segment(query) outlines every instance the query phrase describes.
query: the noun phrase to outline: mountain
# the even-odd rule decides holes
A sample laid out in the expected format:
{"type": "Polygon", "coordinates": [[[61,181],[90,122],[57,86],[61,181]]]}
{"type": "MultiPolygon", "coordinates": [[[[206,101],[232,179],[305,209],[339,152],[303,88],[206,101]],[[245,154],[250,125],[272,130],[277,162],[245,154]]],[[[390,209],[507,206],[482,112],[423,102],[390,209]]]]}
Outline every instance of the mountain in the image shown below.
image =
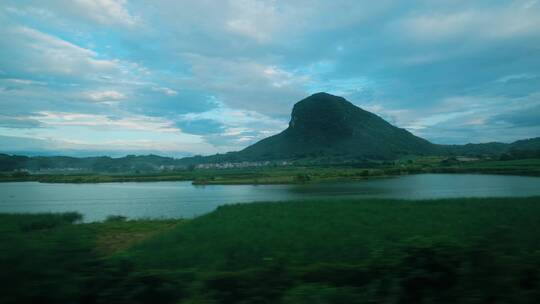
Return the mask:
{"type": "Polygon", "coordinates": [[[288,128],[278,134],[262,140],[237,153],[243,158],[260,160],[283,159],[324,156],[344,156],[383,159],[388,159],[404,154],[427,154],[432,153],[438,148],[428,141],[414,135],[404,129],[395,127],[380,117],[358,107],[341,97],[325,93],[316,93],[296,103],[292,111],[291,118],[288,128]]]}
{"type": "Polygon", "coordinates": [[[460,145],[443,145],[435,144],[414,135],[406,130],[394,126],[375,114],[364,110],[358,107],[341,97],[321,92],[312,95],[296,103],[293,108],[288,128],[280,133],[262,140],[240,151],[203,157],[183,158],[182,163],[209,163],[298,159],[324,157],[347,159],[373,159],[377,160],[394,159],[402,155],[499,155],[523,150],[530,151],[540,151],[540,138],[520,140],[510,144],[497,142],[460,145]]]}
{"type": "Polygon", "coordinates": [[[294,105],[289,126],[280,133],[262,140],[240,151],[208,156],[197,156],[178,159],[153,155],[141,156],[129,155],[121,158],[101,157],[92,157],[80,158],[60,156],[49,157],[45,156],[36,156],[32,157],[0,154],[0,172],[21,169],[37,170],[61,168],[69,168],[100,172],[152,171],[175,168],[186,168],[195,164],[255,161],[273,161],[324,158],[328,158],[331,162],[343,160],[391,160],[403,155],[485,155],[501,156],[506,159],[527,158],[540,158],[540,137],[516,141],[509,144],[496,142],[477,144],[455,145],[438,145],[416,136],[406,130],[393,126],[380,117],[356,106],[341,97],[325,93],[316,93],[300,101],[294,105]]]}
{"type": "Polygon", "coordinates": [[[113,158],[104,156],[100,157],[86,157],[80,158],[64,156],[36,156],[30,157],[4,154],[0,154],[0,172],[5,171],[11,171],[19,169],[25,169],[33,171],[44,170],[66,169],[78,171],[78,170],[94,172],[117,172],[140,171],[155,171],[169,167],[182,166],[177,159],[152,155],[138,156],[130,155],[119,158],[113,158]]]}
{"type": "Polygon", "coordinates": [[[540,137],[536,137],[538,138],[533,138],[515,141],[509,145],[510,150],[540,150],[540,137]]]}

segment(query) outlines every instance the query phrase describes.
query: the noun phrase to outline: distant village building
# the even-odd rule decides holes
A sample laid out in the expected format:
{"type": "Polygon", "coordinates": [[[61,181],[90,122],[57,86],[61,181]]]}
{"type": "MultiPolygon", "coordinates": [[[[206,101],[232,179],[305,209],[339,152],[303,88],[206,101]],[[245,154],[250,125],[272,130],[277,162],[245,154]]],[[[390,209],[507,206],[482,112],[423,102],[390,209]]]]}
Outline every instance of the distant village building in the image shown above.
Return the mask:
{"type": "Polygon", "coordinates": [[[200,169],[220,169],[239,168],[260,167],[264,167],[273,165],[280,166],[286,166],[292,164],[287,161],[267,161],[251,162],[246,161],[242,162],[235,162],[213,163],[209,163],[199,164],[194,167],[200,169]]]}

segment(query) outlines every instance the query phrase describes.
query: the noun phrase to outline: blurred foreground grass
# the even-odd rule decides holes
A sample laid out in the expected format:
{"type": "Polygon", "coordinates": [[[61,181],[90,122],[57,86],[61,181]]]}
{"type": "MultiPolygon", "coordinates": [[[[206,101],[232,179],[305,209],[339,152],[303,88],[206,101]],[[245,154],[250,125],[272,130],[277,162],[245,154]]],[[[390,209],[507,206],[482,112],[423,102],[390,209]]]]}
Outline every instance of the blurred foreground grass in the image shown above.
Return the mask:
{"type": "Polygon", "coordinates": [[[540,197],[497,199],[460,199],[417,201],[379,200],[314,201],[242,204],[219,207],[216,211],[192,220],[151,220],[129,221],[119,217],[112,217],[104,223],[74,224],[81,218],[76,214],[0,215],[0,303],[539,303],[540,296],[540,197]]]}

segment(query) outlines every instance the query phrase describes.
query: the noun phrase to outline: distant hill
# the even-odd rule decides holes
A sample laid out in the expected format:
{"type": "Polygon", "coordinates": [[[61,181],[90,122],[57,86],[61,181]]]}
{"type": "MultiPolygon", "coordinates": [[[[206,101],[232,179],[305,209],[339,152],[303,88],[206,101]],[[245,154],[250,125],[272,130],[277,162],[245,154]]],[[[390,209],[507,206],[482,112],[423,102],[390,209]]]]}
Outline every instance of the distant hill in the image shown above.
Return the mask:
{"type": "Polygon", "coordinates": [[[500,155],[506,153],[518,153],[522,151],[540,151],[540,137],[522,140],[519,140],[509,144],[497,142],[475,144],[455,145],[438,145],[439,149],[439,154],[466,155],[500,155]]]}
{"type": "Polygon", "coordinates": [[[276,135],[264,139],[240,151],[205,157],[187,158],[183,161],[199,163],[204,162],[212,163],[228,161],[236,162],[243,161],[282,160],[326,157],[346,159],[383,160],[394,159],[404,155],[498,155],[518,150],[540,150],[540,138],[520,140],[510,144],[496,142],[479,144],[453,145],[438,145],[416,136],[404,129],[399,128],[392,125],[377,115],[359,108],[343,98],[326,93],[316,93],[296,103],[293,108],[288,128],[276,135]]]}
{"type": "Polygon", "coordinates": [[[117,172],[140,171],[154,171],[163,169],[169,167],[180,166],[178,159],[158,156],[154,155],[138,156],[130,155],[119,158],[113,158],[104,156],[100,157],[85,157],[81,158],[61,156],[35,156],[31,157],[14,155],[0,154],[0,171],[11,171],[21,169],[25,169],[33,171],[63,169],[97,172],[117,172]]]}
{"type": "Polygon", "coordinates": [[[404,154],[427,154],[435,152],[436,147],[428,141],[414,135],[404,129],[395,127],[378,116],[354,105],[343,98],[325,93],[317,93],[306,98],[295,104],[291,116],[289,127],[282,132],[278,134],[262,140],[238,153],[245,159],[284,159],[308,157],[345,155],[355,157],[382,159],[389,159],[404,154]]]}
{"type": "Polygon", "coordinates": [[[242,161],[254,161],[284,159],[295,159],[325,157],[333,157],[382,160],[387,159],[394,159],[403,155],[498,155],[518,149],[533,150],[540,150],[540,138],[520,140],[510,144],[496,142],[480,144],[452,145],[442,145],[434,144],[407,131],[392,125],[377,115],[359,108],[343,98],[326,93],[316,93],[296,103],[293,108],[289,127],[282,132],[264,139],[240,151],[225,154],[194,158],[185,158],[184,161],[205,162],[211,163],[229,161],[235,162],[242,161]]]}

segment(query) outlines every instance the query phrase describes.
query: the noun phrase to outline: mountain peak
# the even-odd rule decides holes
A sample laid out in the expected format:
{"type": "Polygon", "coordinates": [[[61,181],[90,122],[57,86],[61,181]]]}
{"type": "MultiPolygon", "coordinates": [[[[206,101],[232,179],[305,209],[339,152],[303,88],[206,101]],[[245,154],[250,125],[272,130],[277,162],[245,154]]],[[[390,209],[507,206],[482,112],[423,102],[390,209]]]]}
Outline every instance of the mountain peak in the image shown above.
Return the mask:
{"type": "Polygon", "coordinates": [[[303,157],[307,155],[316,156],[346,155],[355,157],[376,158],[390,158],[403,154],[421,153],[432,150],[432,144],[411,134],[407,131],[393,126],[380,117],[356,106],[344,98],[323,92],[312,95],[296,103],[293,108],[288,128],[279,134],[267,138],[241,151],[241,155],[254,159],[287,159],[303,157]]]}
{"type": "Polygon", "coordinates": [[[342,97],[334,95],[324,92],[319,92],[311,95],[305,98],[298,102],[297,102],[295,106],[298,105],[309,104],[307,105],[313,106],[321,104],[336,103],[343,103],[352,104],[342,97]]]}
{"type": "Polygon", "coordinates": [[[317,130],[324,133],[330,131],[343,131],[348,133],[349,125],[352,123],[353,113],[365,112],[342,97],[323,92],[318,92],[296,103],[293,108],[291,115],[291,120],[289,124],[289,129],[301,129],[308,128],[312,130],[317,130]]]}
{"type": "Polygon", "coordinates": [[[335,95],[325,92],[321,91],[321,92],[314,93],[311,95],[303,99],[304,100],[306,100],[316,98],[336,98],[343,99],[345,98],[335,95]]]}

